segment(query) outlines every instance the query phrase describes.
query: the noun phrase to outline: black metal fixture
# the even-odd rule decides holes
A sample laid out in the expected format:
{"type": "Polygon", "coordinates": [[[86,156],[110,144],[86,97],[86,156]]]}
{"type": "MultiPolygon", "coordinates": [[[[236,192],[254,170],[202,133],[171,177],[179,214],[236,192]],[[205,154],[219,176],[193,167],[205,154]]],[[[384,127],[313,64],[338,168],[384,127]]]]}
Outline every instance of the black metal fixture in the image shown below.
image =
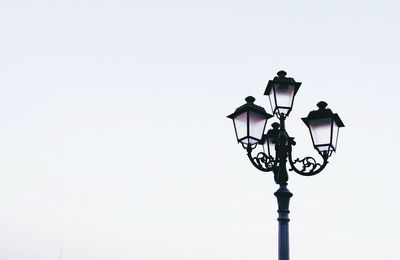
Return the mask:
{"type": "Polygon", "coordinates": [[[292,159],[292,147],[296,144],[293,137],[289,136],[285,128],[285,121],[292,109],[295,96],[302,82],[297,82],[292,78],[286,77],[286,72],[279,71],[274,79],[269,81],[264,94],[268,95],[273,115],[267,113],[263,107],[254,104],[255,98],[250,96],[245,99],[247,103],[234,110],[236,111],[227,117],[233,119],[237,141],[246,149],[249,160],[260,171],[273,173],[275,182],[279,185],[279,189],[273,194],[277,197],[278,203],[279,222],[278,255],[278,260],[289,260],[289,232],[288,228],[289,216],[289,201],[293,194],[287,189],[288,176],[287,165],[287,161],[289,164],[289,171],[293,171],[304,176],[311,176],[320,173],[326,166],[329,158],[336,149],[339,130],[344,125],[339,116],[327,108],[327,103],[322,101],[317,104],[319,110],[311,111],[308,116],[302,119],[309,129],[314,147],[318,152],[322,160],[321,164],[312,157],[308,156],[302,159],[292,159]],[[264,134],[266,124],[268,119],[274,116],[278,117],[280,123],[274,122],[271,129],[264,134]],[[262,146],[262,150],[253,156],[257,146],[262,146]]]}

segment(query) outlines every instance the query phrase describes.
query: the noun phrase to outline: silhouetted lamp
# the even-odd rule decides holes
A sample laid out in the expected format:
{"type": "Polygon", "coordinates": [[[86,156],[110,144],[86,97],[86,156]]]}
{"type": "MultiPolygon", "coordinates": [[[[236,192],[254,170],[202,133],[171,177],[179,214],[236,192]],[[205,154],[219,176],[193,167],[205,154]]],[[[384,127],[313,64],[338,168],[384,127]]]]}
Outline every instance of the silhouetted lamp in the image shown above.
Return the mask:
{"type": "Polygon", "coordinates": [[[292,78],[286,77],[286,71],[279,71],[277,74],[278,76],[268,82],[264,95],[268,95],[271,106],[272,112],[278,116],[282,115],[287,116],[292,109],[294,98],[302,82],[297,82],[292,78]]]}
{"type": "Polygon", "coordinates": [[[264,108],[254,104],[255,99],[250,96],[245,99],[247,103],[236,109],[234,113],[228,116],[233,120],[237,141],[241,143],[247,154],[248,159],[255,168],[263,172],[271,172],[279,188],[274,194],[278,201],[278,220],[279,224],[278,235],[278,260],[289,260],[289,204],[292,194],[287,187],[290,173],[295,173],[305,176],[313,176],[323,171],[327,165],[333,151],[336,151],[339,128],[345,127],[339,116],[327,108],[327,103],[321,102],[317,103],[318,109],[309,113],[307,117],[302,119],[309,129],[314,147],[318,152],[320,159],[309,156],[301,158],[293,157],[293,148],[296,144],[294,137],[289,136],[284,123],[292,109],[295,96],[301,84],[292,78],[286,77],[286,72],[280,70],[275,78],[269,81],[264,92],[269,98],[273,114],[280,121],[272,124],[272,128],[264,134],[266,123],[272,116],[266,112],[264,108]],[[256,148],[262,145],[262,150],[256,148]]]}
{"type": "Polygon", "coordinates": [[[307,117],[302,119],[309,129],[315,149],[322,155],[326,154],[326,155],[330,156],[333,151],[336,151],[337,143],[338,136],[340,127],[344,127],[343,123],[338,115],[327,108],[327,102],[322,101],[317,104],[319,109],[315,111],[310,112],[307,117]]]}
{"type": "Polygon", "coordinates": [[[261,141],[267,120],[273,116],[269,114],[261,107],[254,104],[255,98],[249,95],[245,100],[247,103],[237,108],[234,113],[233,113],[227,117],[233,120],[237,141],[241,143],[245,146],[252,145],[257,143],[261,141]]]}
{"type": "Polygon", "coordinates": [[[268,130],[268,131],[263,137],[261,141],[261,142],[263,145],[263,152],[270,156],[274,156],[276,139],[277,139],[279,132],[279,123],[275,122],[271,124],[272,128],[273,129],[268,130]]]}

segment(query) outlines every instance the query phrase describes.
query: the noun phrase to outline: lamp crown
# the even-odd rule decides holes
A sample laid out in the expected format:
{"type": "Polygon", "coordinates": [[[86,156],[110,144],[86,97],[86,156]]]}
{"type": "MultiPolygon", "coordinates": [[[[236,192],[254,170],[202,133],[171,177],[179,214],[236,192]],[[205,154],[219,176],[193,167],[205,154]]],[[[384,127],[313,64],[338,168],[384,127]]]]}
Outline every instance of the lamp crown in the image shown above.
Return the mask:
{"type": "Polygon", "coordinates": [[[315,120],[318,119],[332,118],[336,123],[338,127],[344,127],[344,125],[337,113],[333,113],[331,109],[327,108],[327,103],[323,101],[321,101],[317,103],[317,105],[319,109],[311,111],[306,118],[302,118],[303,122],[308,126],[309,126],[309,121],[315,120]]]}
{"type": "Polygon", "coordinates": [[[325,109],[326,108],[328,104],[325,102],[323,101],[321,101],[317,103],[317,107],[322,110],[323,109],[325,109]]]}
{"type": "Polygon", "coordinates": [[[253,96],[249,96],[245,98],[245,101],[248,103],[254,103],[255,99],[253,96]]]}
{"type": "Polygon", "coordinates": [[[280,125],[279,123],[275,122],[271,124],[272,128],[274,129],[278,129],[280,125]]]}
{"type": "Polygon", "coordinates": [[[284,71],[282,70],[280,71],[276,74],[280,77],[284,77],[288,74],[284,71]]]}

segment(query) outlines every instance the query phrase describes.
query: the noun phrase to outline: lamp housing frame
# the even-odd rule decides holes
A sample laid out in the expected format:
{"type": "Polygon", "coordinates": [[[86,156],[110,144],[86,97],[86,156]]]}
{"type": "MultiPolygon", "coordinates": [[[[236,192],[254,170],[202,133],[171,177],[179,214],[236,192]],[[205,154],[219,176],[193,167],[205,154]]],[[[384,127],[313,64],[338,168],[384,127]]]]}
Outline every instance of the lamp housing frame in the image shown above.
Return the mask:
{"type": "Polygon", "coordinates": [[[305,123],[309,130],[314,147],[320,154],[324,153],[328,153],[328,157],[333,153],[331,152],[336,152],[339,130],[342,127],[344,127],[344,124],[337,113],[333,113],[331,109],[327,108],[327,103],[321,100],[317,105],[319,109],[310,112],[307,117],[302,118],[302,121],[305,123]],[[329,143],[316,143],[316,138],[313,134],[312,129],[311,122],[315,120],[322,120],[325,119],[330,120],[330,132],[329,143]],[[324,146],[328,146],[328,150],[321,152],[319,148],[324,146]],[[334,137],[334,122],[337,128],[337,135],[338,136],[334,137]],[[333,143],[335,138],[335,143],[333,143]]]}
{"type": "Polygon", "coordinates": [[[284,71],[279,71],[274,79],[269,81],[263,94],[269,97],[272,113],[278,115],[276,116],[280,117],[282,113],[284,116],[288,116],[292,109],[295,97],[302,83],[301,82],[297,82],[292,78],[286,77],[287,73],[284,71]],[[281,87],[285,87],[289,88],[289,86],[293,86],[294,88],[293,96],[291,98],[291,102],[289,107],[281,105],[280,100],[277,100],[276,89],[281,87]],[[282,110],[287,110],[287,112],[283,113],[282,110]]]}
{"type": "Polygon", "coordinates": [[[243,145],[249,145],[249,141],[247,144],[242,142],[247,139],[252,139],[256,142],[252,143],[255,144],[259,143],[262,139],[262,138],[268,119],[273,117],[274,116],[266,112],[266,110],[262,107],[254,104],[255,98],[251,96],[247,96],[245,100],[246,102],[245,104],[239,107],[231,114],[227,116],[228,118],[232,119],[234,126],[237,141],[243,145]],[[263,128],[260,136],[256,137],[251,134],[251,130],[250,113],[254,113],[264,118],[265,120],[263,128]],[[247,113],[246,117],[247,123],[246,135],[242,137],[239,137],[235,119],[238,116],[244,114],[242,113],[247,113]]]}

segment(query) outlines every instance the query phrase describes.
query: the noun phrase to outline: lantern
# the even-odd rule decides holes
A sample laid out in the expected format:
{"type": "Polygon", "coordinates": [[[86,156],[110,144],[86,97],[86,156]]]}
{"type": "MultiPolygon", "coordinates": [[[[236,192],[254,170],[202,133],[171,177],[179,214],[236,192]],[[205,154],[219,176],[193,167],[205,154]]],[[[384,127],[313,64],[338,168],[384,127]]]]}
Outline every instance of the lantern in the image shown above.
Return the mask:
{"type": "Polygon", "coordinates": [[[327,154],[329,157],[333,151],[336,151],[337,143],[338,136],[340,127],[344,127],[344,125],[337,113],[334,114],[331,110],[327,108],[327,103],[322,101],[317,104],[319,109],[315,111],[310,112],[306,118],[302,118],[303,121],[307,126],[309,128],[315,150],[316,148],[321,155],[327,154]]]}
{"type": "Polygon", "coordinates": [[[267,134],[264,135],[262,141],[261,139],[261,143],[263,144],[263,149],[264,153],[270,156],[274,156],[275,146],[279,132],[279,123],[276,122],[271,125],[272,127],[272,129],[268,130],[267,134]]]}
{"type": "Polygon", "coordinates": [[[265,95],[269,96],[272,112],[280,117],[283,113],[283,116],[288,116],[292,109],[294,98],[302,82],[297,82],[292,78],[286,77],[287,72],[283,71],[279,71],[274,79],[269,81],[264,94],[265,95]]]}
{"type": "Polygon", "coordinates": [[[269,114],[261,107],[254,104],[255,98],[251,96],[249,96],[245,99],[247,103],[237,108],[234,113],[233,113],[227,117],[233,120],[237,141],[241,143],[245,146],[252,145],[260,142],[263,135],[266,123],[268,119],[273,116],[269,114]]]}

